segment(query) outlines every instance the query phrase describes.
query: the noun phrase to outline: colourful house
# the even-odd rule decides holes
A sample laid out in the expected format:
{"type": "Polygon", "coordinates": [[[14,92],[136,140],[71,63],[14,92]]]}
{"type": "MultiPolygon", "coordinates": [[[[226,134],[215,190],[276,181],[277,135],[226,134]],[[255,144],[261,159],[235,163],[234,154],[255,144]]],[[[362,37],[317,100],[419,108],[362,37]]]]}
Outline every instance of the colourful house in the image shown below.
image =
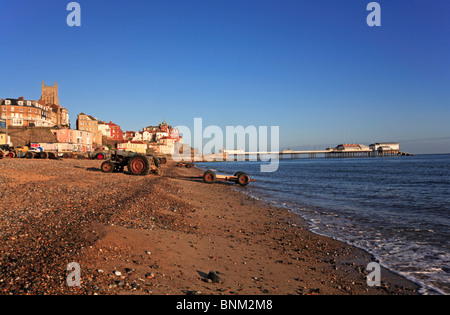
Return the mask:
{"type": "Polygon", "coordinates": [[[93,150],[92,146],[93,142],[93,137],[91,132],[87,131],[68,129],[59,129],[53,131],[59,143],[70,143],[74,144],[79,152],[89,152],[93,150]]]}
{"type": "Polygon", "coordinates": [[[130,141],[123,141],[118,143],[117,145],[117,149],[120,150],[128,151],[145,154],[147,153],[147,147],[148,147],[146,143],[141,141],[132,141],[128,140],[130,141]]]}

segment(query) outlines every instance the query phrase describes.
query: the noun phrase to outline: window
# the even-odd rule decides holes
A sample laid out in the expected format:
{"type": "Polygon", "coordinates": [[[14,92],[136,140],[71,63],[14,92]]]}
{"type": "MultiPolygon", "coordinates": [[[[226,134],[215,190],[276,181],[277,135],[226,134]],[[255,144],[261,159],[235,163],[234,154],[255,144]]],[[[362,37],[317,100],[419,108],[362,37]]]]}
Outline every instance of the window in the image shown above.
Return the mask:
{"type": "Polygon", "coordinates": [[[15,108],[13,106],[12,108],[11,106],[11,110],[13,113],[15,108]]]}
{"type": "Polygon", "coordinates": [[[22,126],[23,124],[23,120],[19,119],[13,119],[12,121],[12,125],[15,126],[22,126]]]}

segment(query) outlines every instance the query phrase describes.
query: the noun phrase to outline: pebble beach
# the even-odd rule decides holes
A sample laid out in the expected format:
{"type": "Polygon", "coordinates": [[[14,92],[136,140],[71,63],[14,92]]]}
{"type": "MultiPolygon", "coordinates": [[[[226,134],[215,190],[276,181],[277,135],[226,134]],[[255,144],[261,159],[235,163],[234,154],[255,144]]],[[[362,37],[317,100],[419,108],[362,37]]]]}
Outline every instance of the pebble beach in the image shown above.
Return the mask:
{"type": "Polygon", "coordinates": [[[354,295],[416,295],[419,289],[417,285],[386,269],[382,270],[382,284],[377,287],[368,287],[366,267],[374,258],[364,251],[336,240],[309,232],[306,224],[299,216],[256,200],[239,192],[239,187],[231,183],[204,184],[200,179],[179,177],[199,176],[202,172],[198,169],[176,167],[174,161],[162,166],[163,175],[134,176],[127,173],[101,173],[100,168],[101,162],[92,160],[43,160],[1,159],[0,164],[0,293],[4,295],[48,294],[101,295],[354,295]],[[67,285],[68,265],[74,261],[81,267],[81,286],[67,285]]]}

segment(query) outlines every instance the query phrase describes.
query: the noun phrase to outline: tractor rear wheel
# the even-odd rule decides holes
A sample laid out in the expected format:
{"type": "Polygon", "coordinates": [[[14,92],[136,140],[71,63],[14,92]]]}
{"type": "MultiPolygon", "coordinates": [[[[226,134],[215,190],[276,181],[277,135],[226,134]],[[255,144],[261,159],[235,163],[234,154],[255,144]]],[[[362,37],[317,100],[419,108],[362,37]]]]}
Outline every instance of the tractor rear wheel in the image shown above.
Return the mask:
{"type": "Polygon", "coordinates": [[[134,175],[148,175],[149,173],[150,167],[148,159],[144,156],[142,155],[134,155],[136,156],[131,157],[128,163],[128,171],[134,175]]]}
{"type": "Polygon", "coordinates": [[[110,173],[114,170],[114,166],[112,162],[110,161],[106,161],[101,164],[101,168],[102,172],[106,173],[110,173]]]}
{"type": "Polygon", "coordinates": [[[34,153],[32,152],[28,152],[25,154],[25,158],[29,159],[33,159],[34,157],[34,153]]]}

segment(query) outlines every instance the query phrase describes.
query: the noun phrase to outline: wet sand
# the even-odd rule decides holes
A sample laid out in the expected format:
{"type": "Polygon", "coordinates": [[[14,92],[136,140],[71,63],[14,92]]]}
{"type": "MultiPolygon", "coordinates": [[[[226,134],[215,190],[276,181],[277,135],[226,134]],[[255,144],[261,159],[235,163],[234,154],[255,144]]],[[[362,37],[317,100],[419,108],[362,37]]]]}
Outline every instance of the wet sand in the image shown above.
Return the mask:
{"type": "Polygon", "coordinates": [[[383,268],[380,287],[369,287],[366,282],[366,265],[373,260],[368,253],[338,241],[309,232],[305,223],[299,216],[252,199],[238,191],[246,189],[231,183],[204,184],[200,179],[174,178],[178,176],[199,176],[202,172],[195,168],[180,168],[171,163],[162,166],[163,176],[133,176],[126,173],[103,174],[99,170],[101,162],[84,160],[34,160],[4,159],[0,162],[1,203],[0,208],[0,293],[5,294],[79,294],[120,295],[124,294],[181,295],[201,294],[208,295],[309,295],[417,294],[418,286],[383,268]],[[77,262],[81,268],[81,287],[69,287],[65,281],[69,273],[66,268],[69,262],[77,262]]]}

